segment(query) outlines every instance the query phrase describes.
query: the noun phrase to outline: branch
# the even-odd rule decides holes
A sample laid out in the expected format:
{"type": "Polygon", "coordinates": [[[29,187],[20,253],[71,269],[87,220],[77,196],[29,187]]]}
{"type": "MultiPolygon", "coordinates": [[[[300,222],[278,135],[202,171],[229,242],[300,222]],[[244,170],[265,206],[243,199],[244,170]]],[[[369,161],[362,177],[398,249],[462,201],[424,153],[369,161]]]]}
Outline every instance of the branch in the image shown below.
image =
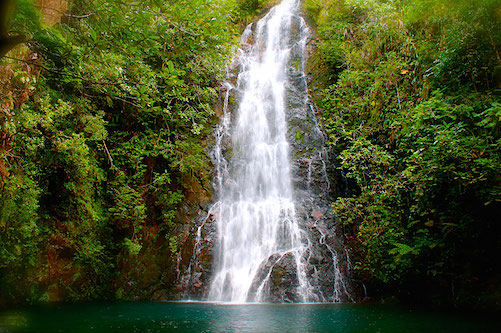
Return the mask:
{"type": "Polygon", "coordinates": [[[137,108],[141,108],[141,106],[135,103],[128,101],[125,99],[121,98],[117,96],[115,96],[111,98],[116,99],[133,106],[137,108]]]}
{"type": "Polygon", "coordinates": [[[27,37],[23,35],[18,35],[16,36],[0,36],[0,58],[4,56],[6,54],[13,48],[18,45],[23,43],[27,41],[27,37]]]}
{"type": "Polygon", "coordinates": [[[108,157],[110,164],[112,168],[115,168],[112,157],[110,153],[104,140],[103,141],[102,140],[103,144],[103,145],[108,157]]]}
{"type": "Polygon", "coordinates": [[[91,16],[95,15],[95,13],[91,13],[78,16],[79,15],[74,15],[66,13],[64,15],[67,17],[78,19],[82,19],[87,18],[91,16]]]}

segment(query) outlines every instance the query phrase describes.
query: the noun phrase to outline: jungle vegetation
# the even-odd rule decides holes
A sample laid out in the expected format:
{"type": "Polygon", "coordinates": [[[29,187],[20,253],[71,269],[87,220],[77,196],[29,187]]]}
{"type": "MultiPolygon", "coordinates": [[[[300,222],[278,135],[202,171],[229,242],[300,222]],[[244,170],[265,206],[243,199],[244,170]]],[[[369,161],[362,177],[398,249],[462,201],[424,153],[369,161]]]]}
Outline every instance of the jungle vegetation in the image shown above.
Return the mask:
{"type": "Polygon", "coordinates": [[[210,195],[209,177],[210,165],[207,153],[208,140],[215,122],[220,83],[225,76],[226,68],[236,49],[242,27],[260,13],[268,2],[253,0],[187,0],[165,1],[71,0],[59,24],[49,26],[44,21],[38,3],[31,0],[18,0],[9,24],[10,32],[25,35],[28,40],[24,49],[14,50],[1,60],[5,79],[1,97],[0,132],[1,139],[0,162],[0,303],[33,301],[147,298],[173,288],[179,239],[179,227],[198,204],[210,195]]]}
{"type": "MultiPolygon", "coordinates": [[[[211,164],[207,155],[220,104],[219,88],[246,24],[256,19],[274,0],[174,0],[168,1],[72,0],[58,24],[48,26],[34,0],[18,0],[7,28],[12,35],[23,35],[27,41],[0,59],[0,230],[0,304],[61,300],[126,299],[167,298],[175,294],[176,266],[184,232],[181,227],[210,199],[211,164]]],[[[355,268],[356,280],[366,285],[373,296],[395,296],[402,300],[455,304],[499,304],[500,295],[501,206],[501,7],[497,0],[305,0],[302,5],[314,32],[309,69],[311,95],[336,158],[337,178],[347,177],[349,191],[332,203],[334,213],[343,225],[355,268]]]]}
{"type": "Polygon", "coordinates": [[[313,97],[321,111],[321,119],[337,158],[338,169],[348,177],[350,193],[333,202],[334,213],[345,226],[348,242],[352,246],[358,278],[383,295],[396,295],[400,298],[457,305],[489,303],[500,305],[500,261],[496,258],[501,249],[501,123],[501,4],[494,0],[462,1],[449,0],[339,1],[306,0],[305,4],[310,20],[317,30],[316,52],[311,61],[313,97]]]}

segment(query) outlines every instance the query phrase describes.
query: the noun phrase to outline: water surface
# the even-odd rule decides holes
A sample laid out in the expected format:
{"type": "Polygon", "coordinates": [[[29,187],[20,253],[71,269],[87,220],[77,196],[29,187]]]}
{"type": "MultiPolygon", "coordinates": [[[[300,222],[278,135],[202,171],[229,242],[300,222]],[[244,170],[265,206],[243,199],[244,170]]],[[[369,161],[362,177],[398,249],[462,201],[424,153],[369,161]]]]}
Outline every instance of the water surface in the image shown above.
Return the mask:
{"type": "Polygon", "coordinates": [[[501,320],[491,317],[481,317],[470,314],[458,314],[411,310],[392,306],[357,305],[347,304],[306,304],[284,305],[265,304],[231,305],[204,303],[148,303],[52,305],[25,308],[0,312],[0,332],[69,332],[73,333],[84,332],[265,332],[455,332],[501,332],[501,320]]]}

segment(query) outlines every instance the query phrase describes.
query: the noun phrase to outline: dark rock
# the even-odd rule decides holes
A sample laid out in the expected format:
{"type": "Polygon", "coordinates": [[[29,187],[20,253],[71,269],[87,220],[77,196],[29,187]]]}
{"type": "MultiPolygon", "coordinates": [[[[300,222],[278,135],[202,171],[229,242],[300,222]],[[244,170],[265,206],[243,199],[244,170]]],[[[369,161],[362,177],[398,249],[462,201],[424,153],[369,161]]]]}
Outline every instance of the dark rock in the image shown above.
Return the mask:
{"type": "MultiPolygon", "coordinates": [[[[308,97],[307,78],[303,71],[305,67],[304,48],[304,40],[300,41],[300,25],[304,23],[296,17],[292,26],[293,40],[290,46],[291,56],[287,73],[286,97],[288,130],[287,136],[290,144],[291,174],[295,192],[297,218],[306,236],[304,242],[308,249],[304,254],[302,259],[311,288],[308,301],[350,301],[352,292],[349,282],[350,273],[348,253],[344,248],[344,238],[341,228],[337,228],[336,218],[332,215],[330,206],[336,195],[346,191],[346,187],[334,166],[334,154],[326,148],[326,138],[319,126],[315,109],[308,97]]],[[[178,287],[183,290],[185,298],[204,299],[208,291],[212,266],[214,261],[216,234],[215,224],[208,206],[201,208],[208,212],[191,226],[190,235],[183,244],[186,249],[182,251],[178,287]]],[[[260,301],[273,302],[299,302],[303,300],[298,293],[300,280],[297,274],[297,267],[293,254],[287,253],[283,255],[277,254],[269,257],[261,266],[249,291],[248,299],[254,299],[258,295],[263,295],[260,301]]],[[[231,151],[231,143],[228,136],[222,138],[222,155],[226,158],[239,153],[231,151]]],[[[233,89],[229,103],[231,109],[234,102],[240,98],[241,92],[233,89]]],[[[238,66],[234,66],[231,71],[234,77],[248,73],[237,74],[238,66]]]]}

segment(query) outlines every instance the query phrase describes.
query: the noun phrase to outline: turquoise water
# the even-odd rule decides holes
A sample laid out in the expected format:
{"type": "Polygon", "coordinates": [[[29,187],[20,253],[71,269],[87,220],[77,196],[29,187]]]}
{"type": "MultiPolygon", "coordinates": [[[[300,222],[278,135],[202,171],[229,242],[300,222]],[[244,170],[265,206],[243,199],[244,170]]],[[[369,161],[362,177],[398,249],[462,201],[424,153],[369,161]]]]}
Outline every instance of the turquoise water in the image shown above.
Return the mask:
{"type": "Polygon", "coordinates": [[[0,312],[0,332],[72,332],[170,332],[174,331],[185,332],[456,332],[501,332],[500,319],[467,315],[411,310],[388,306],[337,304],[326,304],[308,305],[304,304],[288,305],[257,304],[253,305],[223,305],[204,303],[153,303],[90,304],[39,306],[0,312]]]}

